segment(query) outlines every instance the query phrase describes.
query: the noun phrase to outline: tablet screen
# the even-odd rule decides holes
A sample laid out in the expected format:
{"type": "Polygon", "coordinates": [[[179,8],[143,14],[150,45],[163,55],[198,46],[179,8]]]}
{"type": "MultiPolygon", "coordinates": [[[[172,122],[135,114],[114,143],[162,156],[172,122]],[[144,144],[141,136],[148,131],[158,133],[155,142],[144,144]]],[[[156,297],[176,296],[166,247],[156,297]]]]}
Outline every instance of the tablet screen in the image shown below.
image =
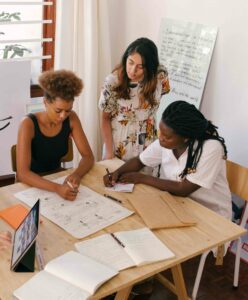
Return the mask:
{"type": "Polygon", "coordinates": [[[39,215],[39,199],[31,209],[28,214],[24,219],[17,229],[16,229],[13,242],[12,258],[11,265],[11,269],[13,269],[34,242],[38,233],[39,215]]]}

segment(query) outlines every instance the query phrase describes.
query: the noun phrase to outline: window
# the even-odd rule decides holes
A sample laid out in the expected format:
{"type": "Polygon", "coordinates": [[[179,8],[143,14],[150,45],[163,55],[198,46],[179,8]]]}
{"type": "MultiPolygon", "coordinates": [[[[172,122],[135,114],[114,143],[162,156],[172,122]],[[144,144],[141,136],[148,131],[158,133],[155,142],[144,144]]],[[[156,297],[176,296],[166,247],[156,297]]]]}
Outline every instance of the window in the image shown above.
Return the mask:
{"type": "Polygon", "coordinates": [[[55,36],[56,0],[44,1],[22,1],[10,1],[6,2],[0,1],[0,60],[4,59],[19,60],[27,58],[31,59],[31,97],[38,97],[42,96],[42,91],[37,84],[37,78],[42,71],[48,70],[54,67],[55,36]]]}

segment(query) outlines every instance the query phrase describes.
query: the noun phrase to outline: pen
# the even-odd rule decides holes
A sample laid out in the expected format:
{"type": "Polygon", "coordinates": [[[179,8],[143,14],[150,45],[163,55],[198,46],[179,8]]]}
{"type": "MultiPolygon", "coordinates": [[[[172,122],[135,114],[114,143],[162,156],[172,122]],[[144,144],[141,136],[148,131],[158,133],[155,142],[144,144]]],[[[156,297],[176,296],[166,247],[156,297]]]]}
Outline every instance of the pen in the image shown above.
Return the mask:
{"type": "Polygon", "coordinates": [[[104,194],[104,196],[110,199],[119,203],[122,203],[122,201],[111,196],[106,194],[104,194]]]}
{"type": "Polygon", "coordinates": [[[74,192],[78,192],[78,190],[74,188],[70,181],[66,181],[67,185],[72,189],[73,189],[74,192]]]}
{"type": "Polygon", "coordinates": [[[107,167],[106,170],[109,180],[112,180],[112,176],[107,167]]]}
{"type": "Polygon", "coordinates": [[[125,248],[125,245],[112,233],[109,234],[116,240],[118,244],[124,248],[125,248]]]}

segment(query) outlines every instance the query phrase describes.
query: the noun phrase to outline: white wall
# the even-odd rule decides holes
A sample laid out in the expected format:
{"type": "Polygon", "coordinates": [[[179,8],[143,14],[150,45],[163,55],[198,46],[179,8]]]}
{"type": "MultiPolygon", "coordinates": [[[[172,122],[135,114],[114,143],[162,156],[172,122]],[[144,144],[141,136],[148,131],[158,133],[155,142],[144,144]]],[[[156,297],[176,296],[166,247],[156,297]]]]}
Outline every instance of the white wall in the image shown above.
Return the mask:
{"type": "MultiPolygon", "coordinates": [[[[228,158],[241,164],[248,166],[248,84],[247,80],[248,60],[248,36],[247,32],[248,24],[248,0],[238,0],[234,1],[228,0],[144,0],[108,0],[109,7],[111,51],[110,50],[112,68],[119,62],[121,56],[128,44],[138,37],[145,36],[152,39],[157,43],[160,23],[161,18],[166,17],[208,25],[217,26],[219,30],[211,65],[202,101],[201,110],[207,118],[213,121],[219,128],[219,132],[226,140],[228,151],[228,158]]],[[[110,71],[111,70],[106,70],[106,74],[110,71]]]]}

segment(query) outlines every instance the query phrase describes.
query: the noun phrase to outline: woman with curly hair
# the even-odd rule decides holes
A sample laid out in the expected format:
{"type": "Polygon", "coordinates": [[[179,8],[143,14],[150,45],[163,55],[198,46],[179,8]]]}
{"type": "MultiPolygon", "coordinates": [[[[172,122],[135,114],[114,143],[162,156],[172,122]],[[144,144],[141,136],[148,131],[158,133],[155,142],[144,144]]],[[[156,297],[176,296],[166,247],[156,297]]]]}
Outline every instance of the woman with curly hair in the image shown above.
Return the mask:
{"type": "Polygon", "coordinates": [[[139,38],[130,44],[127,48],[122,57],[121,62],[105,80],[102,90],[99,103],[99,107],[102,112],[101,117],[101,123],[103,142],[104,142],[103,159],[110,159],[116,156],[125,161],[139,154],[150,144],[157,138],[157,134],[155,117],[160,101],[162,95],[170,91],[167,69],[163,66],[159,65],[159,61],[157,48],[153,41],[147,38],[139,38]]]}
{"type": "Polygon", "coordinates": [[[17,147],[17,176],[18,180],[35,187],[55,192],[65,199],[73,201],[76,197],[81,178],[87,173],[92,166],[94,161],[93,155],[77,114],[72,109],[74,100],[81,92],[83,88],[82,80],[76,76],[73,72],[65,70],[59,70],[57,71],[48,71],[43,73],[39,78],[39,84],[44,92],[44,99],[45,111],[29,114],[23,119],[19,127],[17,147]],[[63,184],[52,182],[40,176],[60,169],[60,160],[68,151],[68,141],[69,137],[73,139],[79,152],[82,157],[77,168],[65,180],[63,184]]]}

